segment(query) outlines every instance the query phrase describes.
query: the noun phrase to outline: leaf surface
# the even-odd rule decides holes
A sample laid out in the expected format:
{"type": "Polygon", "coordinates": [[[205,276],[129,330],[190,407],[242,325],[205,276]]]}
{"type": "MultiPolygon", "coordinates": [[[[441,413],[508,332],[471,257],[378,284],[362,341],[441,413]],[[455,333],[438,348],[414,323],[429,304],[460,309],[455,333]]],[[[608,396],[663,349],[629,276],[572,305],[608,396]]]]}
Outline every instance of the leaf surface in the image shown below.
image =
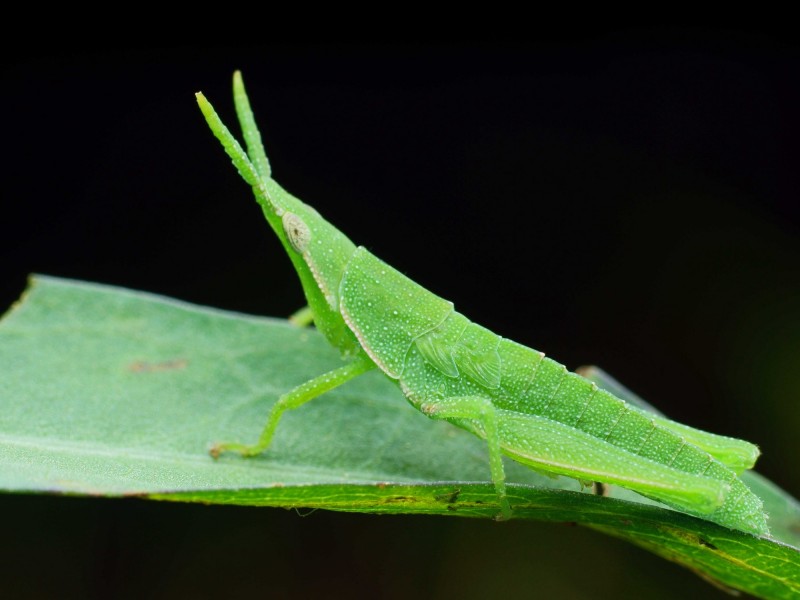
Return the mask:
{"type": "MultiPolygon", "coordinates": [[[[314,329],[300,329],[285,321],[223,312],[124,289],[37,276],[21,301],[0,321],[0,489],[11,492],[43,492],[111,496],[138,496],[163,500],[390,513],[425,513],[491,518],[499,513],[483,441],[446,423],[429,420],[408,405],[394,384],[378,372],[369,373],[283,417],[269,452],[252,460],[226,454],[215,462],[207,452],[214,441],[253,441],[259,434],[269,406],[279,395],[314,376],[342,365],[340,357],[314,329]]],[[[800,510],[795,500],[756,474],[748,475],[748,483],[765,499],[774,538],[757,538],[670,510],[628,491],[612,487],[611,498],[594,496],[572,479],[547,477],[507,460],[509,495],[516,518],[580,523],[629,540],[721,584],[767,598],[788,598],[800,595],[800,510]]]]}

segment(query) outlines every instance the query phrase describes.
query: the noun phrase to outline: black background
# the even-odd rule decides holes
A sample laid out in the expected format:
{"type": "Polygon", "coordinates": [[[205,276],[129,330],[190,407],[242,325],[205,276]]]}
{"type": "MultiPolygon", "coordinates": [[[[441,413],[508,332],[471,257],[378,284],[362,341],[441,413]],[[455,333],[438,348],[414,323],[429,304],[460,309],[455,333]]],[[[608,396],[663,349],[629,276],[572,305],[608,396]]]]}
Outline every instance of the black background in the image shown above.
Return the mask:
{"type": "MultiPolygon", "coordinates": [[[[254,48],[32,52],[5,57],[3,98],[5,153],[0,231],[0,309],[17,299],[31,272],[116,284],[232,310],[286,316],[304,303],[291,266],[195,106],[193,92],[202,90],[232,127],[231,72],[242,69],[276,179],[360,243],[492,330],[545,352],[571,367],[596,362],[675,419],[703,428],[756,441],[763,449],[759,470],[797,495],[796,432],[800,426],[800,217],[798,48],[793,38],[772,32],[687,30],[631,31],[549,38],[535,44],[433,45],[277,45],[254,48]]],[[[258,595],[483,598],[492,591],[593,597],[715,592],[692,574],[588,530],[536,523],[499,525],[456,520],[314,513],[306,519],[285,511],[170,505],[131,501],[12,496],[0,499],[13,518],[0,551],[3,578],[21,596],[101,597],[258,595]]]]}

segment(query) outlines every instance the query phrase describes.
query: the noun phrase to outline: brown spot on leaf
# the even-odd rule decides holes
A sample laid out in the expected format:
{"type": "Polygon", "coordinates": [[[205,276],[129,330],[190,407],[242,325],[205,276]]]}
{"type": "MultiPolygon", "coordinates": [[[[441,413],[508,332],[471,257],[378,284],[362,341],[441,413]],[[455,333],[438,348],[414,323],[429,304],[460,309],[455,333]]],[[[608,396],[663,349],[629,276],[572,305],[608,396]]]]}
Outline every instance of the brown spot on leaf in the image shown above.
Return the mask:
{"type": "Polygon", "coordinates": [[[401,503],[413,503],[417,501],[417,499],[413,497],[407,496],[393,496],[389,497],[383,498],[382,497],[381,502],[386,504],[401,503]]]}
{"type": "Polygon", "coordinates": [[[700,545],[710,549],[712,550],[716,550],[718,549],[715,545],[701,537],[698,537],[698,541],[700,545]]]}
{"type": "Polygon", "coordinates": [[[178,370],[185,369],[188,365],[188,359],[177,358],[164,361],[155,362],[143,361],[136,361],[128,365],[127,370],[136,373],[147,373],[167,371],[178,370]]]}
{"type": "Polygon", "coordinates": [[[448,504],[454,504],[457,500],[462,490],[459,489],[454,490],[454,491],[439,495],[435,496],[435,499],[439,502],[444,502],[448,504]]]}

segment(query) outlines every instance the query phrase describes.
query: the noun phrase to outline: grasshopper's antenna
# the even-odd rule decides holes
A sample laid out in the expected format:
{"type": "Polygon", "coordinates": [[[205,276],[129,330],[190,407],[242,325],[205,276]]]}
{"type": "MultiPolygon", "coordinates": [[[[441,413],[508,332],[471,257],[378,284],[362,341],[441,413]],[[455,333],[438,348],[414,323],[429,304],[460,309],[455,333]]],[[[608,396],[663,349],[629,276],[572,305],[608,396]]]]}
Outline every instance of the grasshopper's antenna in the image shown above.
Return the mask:
{"type": "Polygon", "coordinates": [[[245,89],[240,71],[236,70],[233,77],[233,87],[235,107],[247,149],[247,153],[256,171],[262,180],[270,178],[271,170],[269,162],[264,149],[260,133],[256,124],[245,89]]]}
{"type": "Polygon", "coordinates": [[[254,166],[241,146],[221,120],[212,106],[201,92],[196,92],[196,98],[199,106],[212,132],[222,144],[224,149],[245,181],[253,187],[260,189],[263,185],[260,177],[254,166]]]}
{"type": "MultiPolygon", "coordinates": [[[[221,120],[212,106],[201,92],[196,92],[196,98],[199,106],[210,128],[221,144],[244,180],[254,188],[258,202],[263,205],[268,204],[270,211],[279,217],[286,211],[273,200],[261,175],[253,164],[244,150],[221,120]]],[[[269,167],[262,149],[263,163],[268,178],[269,167]]],[[[260,147],[260,138],[257,131],[253,125],[256,138],[260,147]]]]}

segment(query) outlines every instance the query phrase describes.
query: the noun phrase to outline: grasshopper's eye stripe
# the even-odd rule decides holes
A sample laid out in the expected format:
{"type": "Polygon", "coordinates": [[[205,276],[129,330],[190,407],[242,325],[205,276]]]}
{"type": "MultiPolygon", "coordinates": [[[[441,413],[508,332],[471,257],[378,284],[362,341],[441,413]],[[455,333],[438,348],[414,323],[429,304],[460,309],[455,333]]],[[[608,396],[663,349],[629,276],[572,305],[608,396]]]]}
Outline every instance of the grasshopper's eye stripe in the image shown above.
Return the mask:
{"type": "Polygon", "coordinates": [[[311,231],[303,220],[294,213],[286,212],[282,218],[282,224],[286,235],[291,245],[297,252],[302,253],[308,245],[311,239],[311,231]]]}

